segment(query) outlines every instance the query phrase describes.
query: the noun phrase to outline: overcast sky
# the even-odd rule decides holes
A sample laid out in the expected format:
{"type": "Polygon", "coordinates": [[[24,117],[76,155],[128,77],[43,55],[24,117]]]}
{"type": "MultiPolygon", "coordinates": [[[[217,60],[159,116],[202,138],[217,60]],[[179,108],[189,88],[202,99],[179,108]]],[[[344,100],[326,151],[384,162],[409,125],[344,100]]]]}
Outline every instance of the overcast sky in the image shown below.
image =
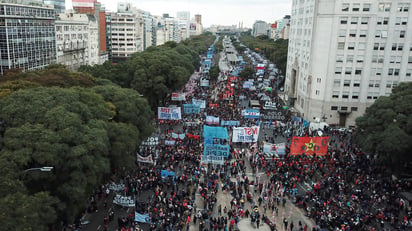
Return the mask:
{"type": "MultiPolygon", "coordinates": [[[[202,14],[202,23],[204,27],[208,27],[213,24],[218,25],[237,25],[243,21],[243,27],[251,27],[256,20],[262,20],[268,22],[273,22],[284,17],[286,15],[291,15],[291,10],[292,0],[129,0],[135,7],[149,12],[153,15],[161,15],[168,12],[170,16],[175,17],[177,11],[190,11],[191,17],[192,19],[195,14],[202,14]]],[[[113,11],[117,11],[117,2],[123,0],[100,0],[101,3],[105,5],[106,9],[113,11]]],[[[71,2],[71,0],[65,0],[71,2]]]]}

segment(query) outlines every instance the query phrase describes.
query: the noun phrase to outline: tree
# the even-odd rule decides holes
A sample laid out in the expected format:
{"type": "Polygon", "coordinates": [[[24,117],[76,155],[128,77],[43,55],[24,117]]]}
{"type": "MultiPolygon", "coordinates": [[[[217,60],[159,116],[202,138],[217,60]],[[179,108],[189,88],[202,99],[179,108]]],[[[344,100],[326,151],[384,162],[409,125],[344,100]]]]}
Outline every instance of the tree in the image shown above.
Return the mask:
{"type": "Polygon", "coordinates": [[[410,152],[412,145],[412,82],[407,83],[402,83],[397,87],[393,89],[392,94],[388,97],[383,96],[376,100],[373,105],[367,108],[364,115],[356,119],[357,130],[354,136],[356,143],[366,151],[378,155],[378,157],[385,161],[398,170],[402,168],[402,163],[406,163],[412,160],[412,156],[410,152]]]}

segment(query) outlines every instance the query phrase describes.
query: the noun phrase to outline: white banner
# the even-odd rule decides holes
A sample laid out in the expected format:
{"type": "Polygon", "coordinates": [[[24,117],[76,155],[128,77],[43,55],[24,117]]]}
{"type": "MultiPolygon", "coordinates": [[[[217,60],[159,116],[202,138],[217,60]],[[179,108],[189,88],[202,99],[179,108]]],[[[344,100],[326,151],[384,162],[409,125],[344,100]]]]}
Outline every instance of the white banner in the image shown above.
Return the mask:
{"type": "Polygon", "coordinates": [[[201,163],[207,164],[211,163],[212,164],[216,164],[223,165],[224,163],[224,157],[222,156],[212,156],[214,155],[208,156],[202,155],[201,158],[201,163]]]}
{"type": "Polygon", "coordinates": [[[135,207],[135,201],[129,196],[124,196],[117,194],[116,195],[113,200],[113,203],[124,207],[135,207]]]}
{"type": "Polygon", "coordinates": [[[242,142],[249,143],[258,142],[259,133],[260,129],[258,126],[253,126],[251,127],[237,127],[233,128],[233,133],[232,142],[236,143],[237,142],[242,142]]]}
{"type": "Polygon", "coordinates": [[[141,145],[148,146],[157,146],[159,143],[159,138],[157,137],[149,137],[144,141],[143,141],[141,145]]]}
{"type": "Polygon", "coordinates": [[[149,163],[153,164],[154,162],[152,156],[153,155],[150,155],[146,157],[141,156],[140,154],[136,153],[137,159],[138,162],[149,163]]]}
{"type": "Polygon", "coordinates": [[[158,107],[158,119],[169,120],[180,120],[181,118],[181,108],[179,107],[158,107]]]}
{"type": "Polygon", "coordinates": [[[274,144],[266,142],[265,142],[263,146],[263,153],[267,154],[268,156],[277,155],[275,156],[284,155],[286,154],[286,144],[284,143],[274,144]]]}
{"type": "Polygon", "coordinates": [[[210,116],[206,116],[206,124],[211,125],[218,125],[220,124],[219,120],[220,121],[219,117],[210,116]]]}
{"type": "Polygon", "coordinates": [[[187,100],[185,98],[185,93],[172,93],[172,95],[171,100],[174,101],[183,101],[187,100]]]}

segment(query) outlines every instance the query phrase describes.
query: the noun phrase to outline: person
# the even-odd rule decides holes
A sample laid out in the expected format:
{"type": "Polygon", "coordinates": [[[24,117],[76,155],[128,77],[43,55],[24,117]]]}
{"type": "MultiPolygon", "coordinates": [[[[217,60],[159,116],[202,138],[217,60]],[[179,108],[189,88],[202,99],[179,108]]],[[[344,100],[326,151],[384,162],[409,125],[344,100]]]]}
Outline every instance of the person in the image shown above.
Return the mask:
{"type": "Polygon", "coordinates": [[[284,217],[283,221],[285,229],[287,229],[288,225],[288,222],[287,218],[284,217]]]}

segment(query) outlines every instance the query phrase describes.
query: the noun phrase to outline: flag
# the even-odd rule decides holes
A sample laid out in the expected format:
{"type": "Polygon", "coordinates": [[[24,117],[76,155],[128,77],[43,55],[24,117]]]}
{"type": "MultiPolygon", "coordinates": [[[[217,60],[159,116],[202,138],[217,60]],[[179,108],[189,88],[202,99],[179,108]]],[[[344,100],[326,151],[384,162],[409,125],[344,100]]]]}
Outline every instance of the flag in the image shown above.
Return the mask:
{"type": "Polygon", "coordinates": [[[315,154],[319,156],[322,156],[327,154],[328,148],[328,137],[298,137],[294,136],[291,143],[290,152],[291,155],[303,155],[301,154],[311,155],[315,154]]]}
{"type": "Polygon", "coordinates": [[[135,212],[135,220],[136,222],[145,223],[151,223],[150,220],[150,218],[148,214],[141,214],[137,212],[135,212]]]}

